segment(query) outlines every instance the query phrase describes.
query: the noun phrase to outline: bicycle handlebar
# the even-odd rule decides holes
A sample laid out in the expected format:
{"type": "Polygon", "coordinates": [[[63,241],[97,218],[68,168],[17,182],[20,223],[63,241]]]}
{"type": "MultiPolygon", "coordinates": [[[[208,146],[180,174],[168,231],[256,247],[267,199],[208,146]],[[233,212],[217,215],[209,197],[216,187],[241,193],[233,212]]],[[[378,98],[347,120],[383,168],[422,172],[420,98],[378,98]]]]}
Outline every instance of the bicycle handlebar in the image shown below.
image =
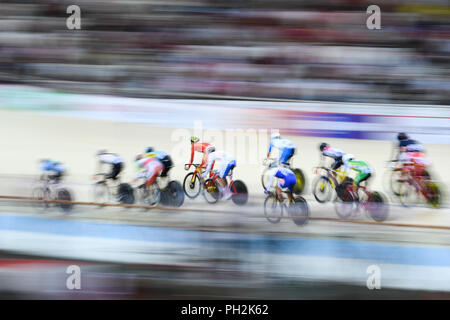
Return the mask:
{"type": "Polygon", "coordinates": [[[187,164],[189,163],[185,164],[185,166],[189,165],[192,166],[196,167],[196,168],[201,166],[201,164],[187,164]]]}

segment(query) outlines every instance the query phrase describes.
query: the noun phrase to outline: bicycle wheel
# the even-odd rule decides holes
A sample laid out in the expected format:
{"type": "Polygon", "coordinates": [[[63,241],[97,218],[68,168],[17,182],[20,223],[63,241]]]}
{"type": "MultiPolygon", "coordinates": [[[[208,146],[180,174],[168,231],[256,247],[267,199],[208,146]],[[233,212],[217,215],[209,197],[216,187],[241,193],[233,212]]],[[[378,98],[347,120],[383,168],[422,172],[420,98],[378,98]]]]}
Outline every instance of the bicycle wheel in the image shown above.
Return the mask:
{"type": "Polygon", "coordinates": [[[48,188],[42,187],[36,187],[32,192],[32,198],[35,200],[40,200],[38,201],[33,201],[32,203],[33,207],[41,211],[42,211],[50,207],[49,203],[42,201],[45,200],[49,200],[50,198],[50,191],[48,188]]]}
{"type": "Polygon", "coordinates": [[[335,210],[337,215],[342,219],[348,219],[353,214],[354,210],[354,201],[353,197],[349,191],[344,189],[340,191],[339,195],[336,199],[334,203],[335,210]]]}
{"type": "Polygon", "coordinates": [[[230,186],[230,189],[233,194],[231,198],[233,202],[237,205],[244,205],[247,203],[248,199],[248,191],[246,186],[243,181],[239,180],[235,180],[230,186]]]}
{"type": "Polygon", "coordinates": [[[399,189],[399,197],[398,195],[401,204],[405,207],[410,207],[410,206],[418,203],[419,199],[419,195],[415,187],[408,182],[409,181],[405,181],[400,184],[399,189]]]}
{"type": "Polygon", "coordinates": [[[153,186],[147,187],[144,188],[143,199],[145,205],[152,206],[157,206],[159,203],[161,199],[161,191],[158,186],[155,183],[153,186]]]}
{"type": "Polygon", "coordinates": [[[217,202],[220,198],[220,192],[219,188],[216,183],[213,179],[207,179],[204,184],[203,190],[203,194],[205,199],[208,203],[213,204],[217,202]]]}
{"type": "Polygon", "coordinates": [[[145,205],[145,198],[147,197],[148,193],[147,189],[146,189],[145,185],[140,185],[135,189],[136,199],[139,204],[145,205]]]}
{"type": "Polygon", "coordinates": [[[296,199],[295,197],[295,202],[290,204],[288,209],[289,213],[290,216],[295,224],[299,226],[304,225],[308,222],[309,218],[309,208],[306,201],[303,197],[297,197],[296,199]]]}
{"type": "Polygon", "coordinates": [[[200,176],[195,172],[191,172],[186,175],[183,182],[183,188],[184,192],[188,198],[193,199],[197,197],[200,193],[202,188],[200,176]]]}
{"type": "Polygon", "coordinates": [[[292,170],[296,176],[297,180],[297,182],[295,186],[294,187],[293,193],[296,195],[300,195],[304,190],[306,183],[305,177],[301,169],[300,169],[297,168],[292,170]]]}
{"type": "Polygon", "coordinates": [[[434,208],[439,208],[441,205],[441,193],[440,189],[436,183],[430,182],[426,182],[424,186],[424,191],[426,195],[426,199],[428,204],[432,206],[434,208]]]}
{"type": "Polygon", "coordinates": [[[108,188],[105,182],[99,181],[101,182],[98,182],[93,185],[92,196],[93,202],[100,203],[108,203],[110,200],[110,196],[108,188]]]}
{"type": "Polygon", "coordinates": [[[400,197],[401,193],[401,185],[403,182],[402,172],[400,171],[392,171],[390,179],[390,187],[391,191],[395,196],[400,197]]]}
{"type": "MultiPolygon", "coordinates": [[[[71,201],[73,200],[71,194],[68,189],[62,188],[57,191],[57,200],[62,201],[71,201]]],[[[60,203],[59,206],[62,210],[66,213],[70,212],[73,208],[75,206],[71,203],[60,203]]]]}
{"type": "Polygon", "coordinates": [[[325,203],[331,200],[333,189],[333,188],[330,181],[329,180],[326,176],[321,176],[316,178],[314,183],[313,184],[313,194],[316,200],[320,203],[325,203]]]}
{"type": "Polygon", "coordinates": [[[366,209],[374,221],[380,222],[384,221],[387,219],[389,211],[388,208],[386,197],[380,193],[378,192],[372,192],[369,196],[367,205],[366,209]]]}
{"type": "Polygon", "coordinates": [[[180,207],[184,202],[184,193],[183,189],[181,185],[178,181],[171,181],[166,188],[162,191],[161,198],[161,204],[176,207],[180,207]]]}
{"type": "Polygon", "coordinates": [[[274,195],[270,195],[265,199],[264,206],[264,214],[266,218],[270,223],[275,224],[279,223],[282,219],[283,211],[282,205],[277,199],[274,195]]]}
{"type": "Polygon", "coordinates": [[[135,200],[134,191],[130,184],[126,183],[121,183],[118,187],[118,191],[117,200],[119,203],[126,204],[134,204],[135,200]]]}

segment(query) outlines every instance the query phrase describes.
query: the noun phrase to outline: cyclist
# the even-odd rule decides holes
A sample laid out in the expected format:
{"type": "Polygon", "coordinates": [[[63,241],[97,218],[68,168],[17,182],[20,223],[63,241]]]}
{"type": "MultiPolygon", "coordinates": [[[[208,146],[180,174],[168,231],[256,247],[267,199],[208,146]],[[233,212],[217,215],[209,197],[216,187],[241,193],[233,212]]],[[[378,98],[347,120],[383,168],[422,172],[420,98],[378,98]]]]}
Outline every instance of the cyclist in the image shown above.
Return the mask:
{"type": "MultiPolygon", "coordinates": [[[[297,180],[296,176],[293,171],[289,169],[287,165],[280,165],[279,167],[273,168],[269,170],[269,180],[267,185],[269,189],[272,184],[274,177],[281,179],[280,180],[276,187],[276,193],[278,198],[282,201],[284,200],[282,196],[282,189],[288,189],[288,195],[289,201],[295,200],[292,194],[294,187],[296,184],[297,180]]],[[[267,188],[264,192],[266,194],[270,193],[267,188]]]]}
{"type": "Polygon", "coordinates": [[[161,174],[161,177],[166,177],[169,171],[173,166],[173,163],[171,157],[166,152],[158,150],[154,150],[154,148],[153,147],[149,147],[145,149],[146,154],[145,157],[148,158],[155,158],[157,159],[163,164],[164,168],[161,174]]]}
{"type": "Polygon", "coordinates": [[[42,172],[40,178],[41,180],[56,183],[56,184],[60,182],[66,171],[66,167],[60,162],[58,161],[54,161],[47,159],[42,159],[41,161],[40,159],[39,167],[42,172]]]}
{"type": "Polygon", "coordinates": [[[399,142],[398,149],[399,147],[399,154],[403,152],[424,152],[424,147],[417,141],[409,138],[407,134],[402,132],[398,134],[397,138],[399,142]]]}
{"type": "MultiPolygon", "coordinates": [[[[208,155],[206,152],[206,148],[212,146],[211,144],[206,142],[202,143],[198,142],[200,141],[198,137],[191,136],[193,137],[190,138],[191,144],[191,156],[190,163],[186,165],[185,166],[185,170],[189,170],[192,164],[194,159],[194,155],[195,151],[202,153],[203,153],[202,161],[201,164],[201,168],[199,168],[200,172],[202,172],[203,168],[206,164],[207,159],[208,155]]],[[[215,167],[213,163],[212,168],[215,167]]]]}
{"type": "Polygon", "coordinates": [[[219,171],[219,176],[218,181],[219,185],[219,189],[222,195],[225,200],[229,199],[232,195],[232,193],[229,189],[227,182],[226,177],[230,171],[236,166],[236,162],[234,157],[228,154],[224,151],[216,151],[215,146],[209,146],[205,149],[207,156],[207,166],[205,170],[202,175],[203,178],[207,177],[212,168],[212,167],[216,160],[219,160],[221,163],[221,167],[219,171]]]}
{"type": "Polygon", "coordinates": [[[124,166],[123,161],[124,163],[123,158],[114,153],[110,153],[103,149],[97,152],[98,161],[97,168],[97,172],[101,172],[101,169],[104,164],[111,165],[111,171],[107,174],[105,175],[105,179],[117,180],[117,178],[120,173],[123,169],[124,166]]]}
{"type": "Polygon", "coordinates": [[[342,161],[344,166],[344,173],[347,177],[351,169],[352,170],[357,172],[357,174],[353,180],[352,189],[353,194],[355,199],[358,199],[357,188],[361,182],[366,181],[366,184],[371,175],[373,170],[365,161],[355,160],[355,156],[351,154],[346,154],[342,157],[342,161]]]}
{"type": "Polygon", "coordinates": [[[328,157],[333,159],[334,161],[333,165],[330,167],[334,170],[338,169],[342,166],[343,162],[342,158],[344,154],[342,150],[332,147],[329,144],[325,143],[321,143],[319,147],[319,149],[321,152],[322,159],[324,157],[328,157]]]}
{"type": "Polygon", "coordinates": [[[281,137],[279,133],[272,133],[271,136],[271,142],[270,142],[268,151],[265,162],[266,161],[267,161],[270,156],[271,152],[274,147],[278,149],[279,151],[279,164],[288,164],[290,160],[294,154],[296,150],[296,147],[294,143],[289,140],[286,139],[281,137]]]}
{"type": "Polygon", "coordinates": [[[135,179],[135,181],[141,178],[145,178],[145,186],[152,186],[159,174],[164,170],[163,164],[156,158],[146,158],[142,155],[138,155],[135,159],[136,165],[137,163],[138,168],[142,170],[135,179]]]}
{"type": "Polygon", "coordinates": [[[425,167],[431,164],[425,153],[425,148],[420,143],[415,140],[409,138],[407,134],[403,133],[399,133],[397,137],[399,143],[398,148],[397,161],[404,163],[407,168],[412,165],[413,169],[414,176],[424,176],[426,173],[425,167]]]}

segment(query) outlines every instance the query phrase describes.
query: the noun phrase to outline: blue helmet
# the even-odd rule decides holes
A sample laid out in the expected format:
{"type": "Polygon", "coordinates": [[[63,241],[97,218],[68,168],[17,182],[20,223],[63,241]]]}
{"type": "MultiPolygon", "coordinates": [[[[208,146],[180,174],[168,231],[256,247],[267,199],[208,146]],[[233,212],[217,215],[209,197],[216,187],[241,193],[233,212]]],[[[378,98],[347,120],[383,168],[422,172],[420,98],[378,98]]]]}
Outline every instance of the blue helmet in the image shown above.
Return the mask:
{"type": "Polygon", "coordinates": [[[154,148],[153,150],[153,147],[147,147],[145,151],[147,152],[145,153],[149,153],[153,152],[154,148]]]}

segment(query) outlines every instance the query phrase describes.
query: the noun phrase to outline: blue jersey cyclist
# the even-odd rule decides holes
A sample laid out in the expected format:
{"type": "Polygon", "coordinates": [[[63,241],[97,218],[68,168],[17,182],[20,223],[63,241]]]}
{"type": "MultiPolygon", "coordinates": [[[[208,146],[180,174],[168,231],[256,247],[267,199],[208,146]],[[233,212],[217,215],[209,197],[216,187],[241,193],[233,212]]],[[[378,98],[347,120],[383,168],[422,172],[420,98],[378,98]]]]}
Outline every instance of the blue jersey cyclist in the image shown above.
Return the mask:
{"type": "MultiPolygon", "coordinates": [[[[288,189],[288,197],[290,201],[293,201],[293,197],[292,193],[295,186],[297,182],[296,176],[293,171],[288,168],[287,165],[280,165],[279,167],[273,168],[269,170],[269,180],[267,185],[269,189],[272,184],[275,177],[280,179],[276,187],[276,192],[279,199],[282,200],[282,189],[288,189]]],[[[266,189],[264,192],[267,194],[270,192],[266,189]]]]}
{"type": "Polygon", "coordinates": [[[273,149],[273,148],[277,148],[279,151],[279,164],[285,164],[287,165],[294,154],[296,150],[296,148],[295,144],[291,141],[281,137],[279,133],[272,133],[271,138],[271,140],[266,158],[268,159],[273,149]]]}
{"type": "Polygon", "coordinates": [[[58,161],[53,161],[48,159],[44,159],[39,162],[39,167],[42,172],[41,176],[41,180],[48,180],[52,181],[56,183],[59,183],[63,176],[66,170],[66,168],[62,163],[58,161]]]}

